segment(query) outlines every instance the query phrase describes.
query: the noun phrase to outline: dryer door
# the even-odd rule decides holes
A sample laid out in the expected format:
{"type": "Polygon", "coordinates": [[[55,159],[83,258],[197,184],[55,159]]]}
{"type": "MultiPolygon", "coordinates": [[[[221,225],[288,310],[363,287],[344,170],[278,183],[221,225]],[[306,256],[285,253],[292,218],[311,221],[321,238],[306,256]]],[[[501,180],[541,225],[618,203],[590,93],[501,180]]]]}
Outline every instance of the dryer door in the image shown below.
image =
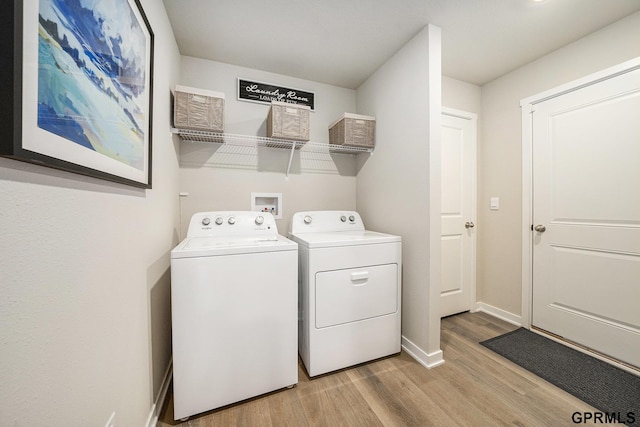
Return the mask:
{"type": "Polygon", "coordinates": [[[370,266],[341,270],[320,272],[316,273],[316,285],[315,324],[316,328],[323,328],[396,313],[398,309],[398,264],[386,264],[384,265],[370,266]]]}

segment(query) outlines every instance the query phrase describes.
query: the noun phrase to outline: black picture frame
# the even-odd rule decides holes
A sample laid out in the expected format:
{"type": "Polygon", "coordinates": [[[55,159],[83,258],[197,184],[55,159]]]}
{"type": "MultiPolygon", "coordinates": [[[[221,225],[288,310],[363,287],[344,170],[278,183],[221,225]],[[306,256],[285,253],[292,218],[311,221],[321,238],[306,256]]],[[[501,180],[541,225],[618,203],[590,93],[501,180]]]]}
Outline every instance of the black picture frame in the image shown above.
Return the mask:
{"type": "Polygon", "coordinates": [[[0,128],[0,156],[146,189],[152,188],[152,143],[154,34],[139,0],[121,0],[129,5],[130,9],[121,7],[116,10],[86,10],[78,0],[45,2],[18,0],[8,0],[0,11],[0,115],[4,124],[0,128]],[[75,19],[85,25],[102,23],[102,17],[107,16],[115,23],[120,19],[128,19],[130,26],[123,26],[127,33],[117,33],[117,26],[80,29],[47,19],[48,8],[60,7],[71,14],[64,19],[75,19]],[[104,49],[96,35],[104,36],[111,49],[104,49]],[[101,18],[86,19],[101,14],[101,18]]]}

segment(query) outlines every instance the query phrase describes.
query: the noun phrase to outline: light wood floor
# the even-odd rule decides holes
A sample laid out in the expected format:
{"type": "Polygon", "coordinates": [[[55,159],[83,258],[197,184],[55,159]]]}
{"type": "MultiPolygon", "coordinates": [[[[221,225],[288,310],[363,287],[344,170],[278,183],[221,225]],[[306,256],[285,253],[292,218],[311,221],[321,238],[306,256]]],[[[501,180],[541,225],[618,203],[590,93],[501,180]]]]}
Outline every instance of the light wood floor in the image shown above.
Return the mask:
{"type": "Polygon", "coordinates": [[[488,426],[508,425],[517,426],[550,426],[573,425],[571,417],[574,412],[593,412],[592,407],[483,347],[479,342],[515,329],[514,326],[483,313],[462,313],[442,320],[441,347],[444,353],[445,364],[429,370],[404,353],[311,379],[300,364],[299,371],[299,384],[294,388],[276,392],[192,417],[185,423],[173,420],[173,402],[170,388],[157,427],[178,426],[208,427],[219,426],[293,426],[488,426]]]}

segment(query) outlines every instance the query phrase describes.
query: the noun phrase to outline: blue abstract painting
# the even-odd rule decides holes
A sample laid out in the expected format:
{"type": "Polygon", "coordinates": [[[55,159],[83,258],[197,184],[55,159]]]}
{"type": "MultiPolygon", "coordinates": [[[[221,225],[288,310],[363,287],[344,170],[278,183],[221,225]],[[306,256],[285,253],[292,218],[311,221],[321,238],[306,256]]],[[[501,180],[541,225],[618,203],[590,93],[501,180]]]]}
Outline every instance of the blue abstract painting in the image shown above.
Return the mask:
{"type": "Polygon", "coordinates": [[[39,0],[38,64],[38,100],[37,121],[38,127],[81,146],[140,170],[144,169],[145,155],[145,137],[149,92],[150,88],[146,88],[148,55],[145,34],[128,0],[39,0]]]}

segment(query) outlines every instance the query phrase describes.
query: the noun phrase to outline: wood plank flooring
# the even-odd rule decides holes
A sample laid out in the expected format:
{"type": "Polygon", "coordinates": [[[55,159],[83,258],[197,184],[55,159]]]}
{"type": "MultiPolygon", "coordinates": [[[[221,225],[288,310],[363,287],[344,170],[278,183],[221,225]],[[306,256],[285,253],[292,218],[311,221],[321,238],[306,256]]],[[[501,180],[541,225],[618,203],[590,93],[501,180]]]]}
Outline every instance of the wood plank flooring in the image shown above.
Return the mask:
{"type": "Polygon", "coordinates": [[[594,412],[592,407],[483,347],[478,342],[511,331],[516,327],[484,313],[462,313],[442,320],[441,347],[444,353],[445,364],[429,370],[404,353],[310,379],[301,363],[299,367],[299,384],[294,388],[275,392],[192,417],[184,423],[173,420],[173,402],[170,388],[157,427],[179,426],[202,427],[225,426],[292,426],[495,426],[501,425],[524,426],[541,426],[573,425],[571,417],[574,412],[594,412]]]}

